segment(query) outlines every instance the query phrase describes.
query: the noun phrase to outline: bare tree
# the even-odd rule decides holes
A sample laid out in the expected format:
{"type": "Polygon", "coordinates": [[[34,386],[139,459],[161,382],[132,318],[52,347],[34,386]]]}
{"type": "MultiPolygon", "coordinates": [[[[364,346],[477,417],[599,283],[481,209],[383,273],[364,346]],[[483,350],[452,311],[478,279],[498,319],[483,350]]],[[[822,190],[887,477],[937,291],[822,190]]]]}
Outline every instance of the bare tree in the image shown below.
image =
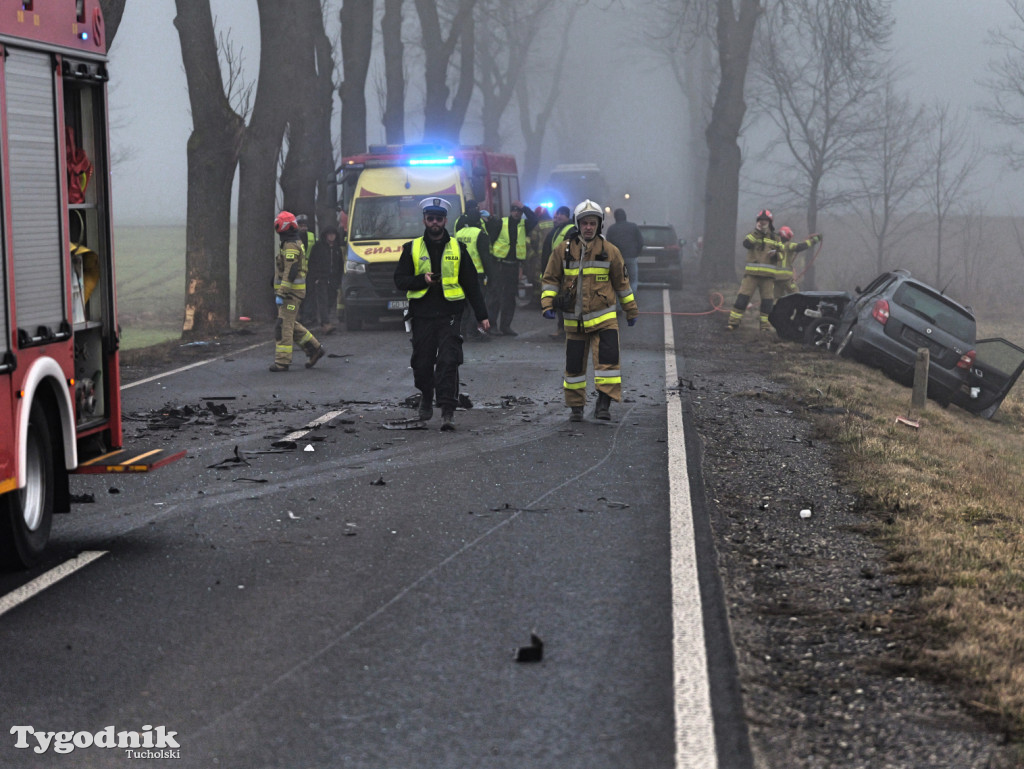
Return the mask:
{"type": "MultiPolygon", "coordinates": [[[[714,65],[712,43],[709,37],[687,35],[682,25],[673,22],[675,6],[667,18],[664,5],[652,7],[652,26],[644,35],[644,42],[653,48],[655,55],[667,63],[685,101],[687,118],[682,140],[683,157],[687,158],[684,184],[691,191],[704,190],[707,183],[708,149],[705,134],[709,119],[713,93],[712,88],[717,75],[714,65]]],[[[702,196],[692,193],[688,198],[687,210],[683,218],[688,232],[700,234],[704,225],[705,213],[702,196]]]]}
{"type": "MultiPolygon", "coordinates": [[[[990,62],[988,68],[991,76],[983,83],[991,93],[992,102],[982,107],[983,112],[996,122],[1020,133],[1024,129],[1024,0],[1004,0],[1016,18],[1013,24],[990,31],[988,43],[1000,53],[1000,58],[990,62]]],[[[1019,170],[1024,167],[1024,148],[1017,142],[1009,142],[1000,147],[1012,169],[1019,170]]]]}
{"type": "Polygon", "coordinates": [[[746,112],[744,93],[753,39],[758,20],[764,13],[763,0],[672,0],[661,5],[667,13],[661,22],[666,30],[676,25],[683,39],[707,38],[716,41],[718,80],[705,134],[708,151],[708,163],[704,193],[704,246],[700,272],[710,279],[733,279],[740,169],[742,157],[738,141],[746,112]]]}
{"type": "Polygon", "coordinates": [[[178,30],[189,94],[193,126],[187,147],[188,172],[186,238],[186,292],[182,338],[194,338],[218,332],[229,326],[230,306],[230,261],[229,252],[231,191],[244,129],[244,118],[231,107],[231,92],[237,81],[236,60],[228,50],[228,90],[223,85],[213,20],[208,0],[176,0],[175,26],[178,30]]]}
{"type": "Polygon", "coordinates": [[[403,144],[405,140],[405,109],[404,105],[406,81],[404,63],[404,44],[402,38],[402,10],[404,0],[384,0],[384,12],[381,23],[385,76],[385,92],[383,115],[386,142],[390,144],[403,144]]]}
{"type": "Polygon", "coordinates": [[[367,123],[366,84],[371,56],[373,39],[374,0],[345,0],[340,11],[343,78],[339,91],[341,106],[341,155],[345,156],[364,152],[367,147],[367,123]]]}
{"type": "Polygon", "coordinates": [[[99,4],[102,11],[106,38],[106,43],[108,50],[115,37],[122,18],[127,0],[99,0],[99,4]]]}
{"type": "Polygon", "coordinates": [[[433,0],[414,0],[419,19],[425,59],[424,139],[432,140],[458,141],[474,88],[475,36],[474,7],[477,0],[459,0],[449,24],[447,37],[442,31],[440,8],[450,6],[433,0]],[[457,46],[459,50],[459,62],[456,69],[457,83],[453,96],[448,84],[450,63],[457,46]]]}
{"type": "Polygon", "coordinates": [[[237,233],[236,306],[239,313],[259,320],[270,321],[275,315],[272,290],[273,274],[274,233],[271,224],[276,213],[278,160],[286,128],[295,108],[296,90],[291,73],[290,58],[296,48],[308,45],[308,41],[294,22],[292,8],[275,0],[256,0],[260,21],[260,59],[258,79],[252,113],[239,156],[239,187],[237,233]]]}
{"type": "Polygon", "coordinates": [[[963,295],[969,297],[977,297],[981,290],[981,279],[984,273],[983,267],[987,259],[990,247],[988,234],[991,222],[984,207],[976,203],[970,203],[963,210],[963,226],[960,233],[959,248],[963,270],[963,295]]]}
{"type": "Polygon", "coordinates": [[[932,130],[927,142],[933,165],[929,172],[925,190],[935,221],[936,240],[935,263],[935,280],[937,287],[942,288],[945,280],[943,259],[945,229],[950,213],[968,191],[968,183],[980,155],[980,150],[976,144],[972,144],[966,119],[951,111],[949,103],[937,103],[931,110],[932,130]]]}
{"type": "MultiPolygon", "coordinates": [[[[767,16],[757,35],[757,87],[752,90],[754,104],[775,124],[778,134],[771,148],[785,147],[787,160],[773,177],[793,201],[801,201],[806,208],[808,232],[818,231],[818,214],[838,204],[849,205],[854,189],[845,184],[844,172],[857,166],[866,156],[866,139],[874,127],[862,105],[883,84],[886,65],[883,54],[892,24],[887,0],[790,0],[782,10],[767,16]],[[794,41],[800,53],[794,54],[794,41]]],[[[814,267],[810,264],[806,274],[807,285],[814,287],[814,267]]]]}
{"type": "Polygon", "coordinates": [[[861,219],[865,225],[862,236],[875,255],[875,272],[880,273],[885,270],[891,250],[910,229],[905,227],[914,210],[908,205],[921,190],[924,178],[929,170],[929,163],[922,153],[921,136],[925,126],[924,107],[913,107],[908,98],[897,93],[891,77],[867,113],[873,128],[870,139],[875,151],[867,154],[857,166],[855,173],[860,186],[857,207],[861,219]]]}
{"type": "MultiPolygon", "coordinates": [[[[305,33],[306,45],[300,50],[294,51],[290,60],[296,91],[303,96],[295,101],[287,133],[287,151],[280,178],[284,208],[295,213],[306,213],[322,227],[336,216],[330,198],[328,184],[334,181],[333,145],[331,139],[331,118],[333,110],[334,66],[331,43],[326,33],[321,0],[302,0],[293,4],[294,21],[305,33]]],[[[372,30],[372,0],[367,0],[370,10],[372,30]]],[[[365,137],[365,107],[362,126],[365,137]]]]}
{"type": "Polygon", "coordinates": [[[529,0],[525,2],[509,3],[504,0],[482,0],[477,9],[486,20],[476,37],[477,45],[476,63],[479,75],[477,84],[482,94],[482,114],[484,145],[496,150],[501,148],[501,132],[502,118],[512,98],[517,84],[524,76],[525,63],[530,59],[542,27],[542,20],[547,20],[554,0],[529,0]]]}
{"type": "MultiPolygon", "coordinates": [[[[528,76],[516,78],[515,88],[520,125],[525,144],[524,165],[520,176],[521,188],[528,191],[536,188],[545,135],[551,117],[561,95],[561,77],[548,78],[547,94],[540,109],[534,115],[530,102],[530,95],[538,90],[535,86],[531,86],[528,76]]],[[[559,27],[561,31],[556,60],[552,71],[557,73],[562,72],[570,46],[570,35],[578,5],[572,5],[559,27]]]]}

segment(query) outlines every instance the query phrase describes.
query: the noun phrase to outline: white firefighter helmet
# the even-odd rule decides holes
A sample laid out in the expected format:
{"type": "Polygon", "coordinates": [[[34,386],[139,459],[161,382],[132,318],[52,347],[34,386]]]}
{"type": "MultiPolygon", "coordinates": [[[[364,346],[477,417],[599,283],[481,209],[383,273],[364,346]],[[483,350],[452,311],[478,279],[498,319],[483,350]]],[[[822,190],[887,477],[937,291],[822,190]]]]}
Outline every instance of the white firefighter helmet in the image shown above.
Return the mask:
{"type": "Polygon", "coordinates": [[[605,213],[602,207],[592,200],[587,199],[577,205],[574,211],[574,222],[578,229],[581,218],[588,216],[596,216],[599,220],[599,232],[600,230],[600,223],[603,223],[605,213]]]}

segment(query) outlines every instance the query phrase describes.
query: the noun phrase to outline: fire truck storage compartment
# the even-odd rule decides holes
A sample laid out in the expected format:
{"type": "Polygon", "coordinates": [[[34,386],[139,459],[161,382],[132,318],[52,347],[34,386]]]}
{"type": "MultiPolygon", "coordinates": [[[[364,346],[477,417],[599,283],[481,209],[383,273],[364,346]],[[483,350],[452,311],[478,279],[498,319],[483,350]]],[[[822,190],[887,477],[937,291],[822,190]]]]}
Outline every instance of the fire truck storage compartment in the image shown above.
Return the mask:
{"type": "Polygon", "coordinates": [[[46,342],[70,334],[65,305],[65,247],[61,238],[58,151],[54,66],[51,54],[7,47],[4,67],[6,95],[11,217],[10,245],[13,249],[14,277],[17,300],[17,325],[21,345],[46,342]]]}
{"type": "Polygon", "coordinates": [[[107,78],[102,64],[65,59],[62,63],[65,146],[68,169],[68,243],[72,292],[72,318],[75,334],[74,350],[76,389],[75,394],[77,422],[80,429],[108,417],[105,363],[117,341],[112,310],[113,298],[112,277],[109,273],[111,233],[107,231],[105,176],[92,170],[106,167],[106,159],[100,156],[106,147],[100,139],[106,135],[102,82],[107,78]]]}

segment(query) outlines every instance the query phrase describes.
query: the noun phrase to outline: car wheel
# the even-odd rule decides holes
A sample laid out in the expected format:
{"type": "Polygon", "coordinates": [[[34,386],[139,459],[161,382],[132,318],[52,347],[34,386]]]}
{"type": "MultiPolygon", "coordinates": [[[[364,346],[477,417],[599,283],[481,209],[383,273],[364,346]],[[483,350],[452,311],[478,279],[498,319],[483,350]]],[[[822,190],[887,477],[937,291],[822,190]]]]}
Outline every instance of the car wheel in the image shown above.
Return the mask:
{"type": "Polygon", "coordinates": [[[822,316],[804,328],[804,344],[819,350],[828,351],[834,350],[837,345],[835,334],[838,323],[838,318],[831,316],[822,316]]]}
{"type": "Polygon", "coordinates": [[[0,567],[8,570],[31,567],[37,563],[49,540],[54,506],[55,472],[52,444],[47,418],[40,405],[35,403],[30,411],[25,461],[26,486],[0,496],[0,567]]]}

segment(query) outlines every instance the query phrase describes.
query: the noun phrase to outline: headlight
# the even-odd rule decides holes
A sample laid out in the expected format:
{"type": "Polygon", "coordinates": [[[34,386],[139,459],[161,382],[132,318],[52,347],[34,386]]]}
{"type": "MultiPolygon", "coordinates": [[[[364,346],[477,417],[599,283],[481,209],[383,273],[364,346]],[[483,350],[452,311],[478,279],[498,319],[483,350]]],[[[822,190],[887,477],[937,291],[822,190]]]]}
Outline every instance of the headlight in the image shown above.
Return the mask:
{"type": "Polygon", "coordinates": [[[348,260],[350,261],[346,261],[345,272],[358,273],[366,273],[366,265],[365,263],[348,260]]]}

